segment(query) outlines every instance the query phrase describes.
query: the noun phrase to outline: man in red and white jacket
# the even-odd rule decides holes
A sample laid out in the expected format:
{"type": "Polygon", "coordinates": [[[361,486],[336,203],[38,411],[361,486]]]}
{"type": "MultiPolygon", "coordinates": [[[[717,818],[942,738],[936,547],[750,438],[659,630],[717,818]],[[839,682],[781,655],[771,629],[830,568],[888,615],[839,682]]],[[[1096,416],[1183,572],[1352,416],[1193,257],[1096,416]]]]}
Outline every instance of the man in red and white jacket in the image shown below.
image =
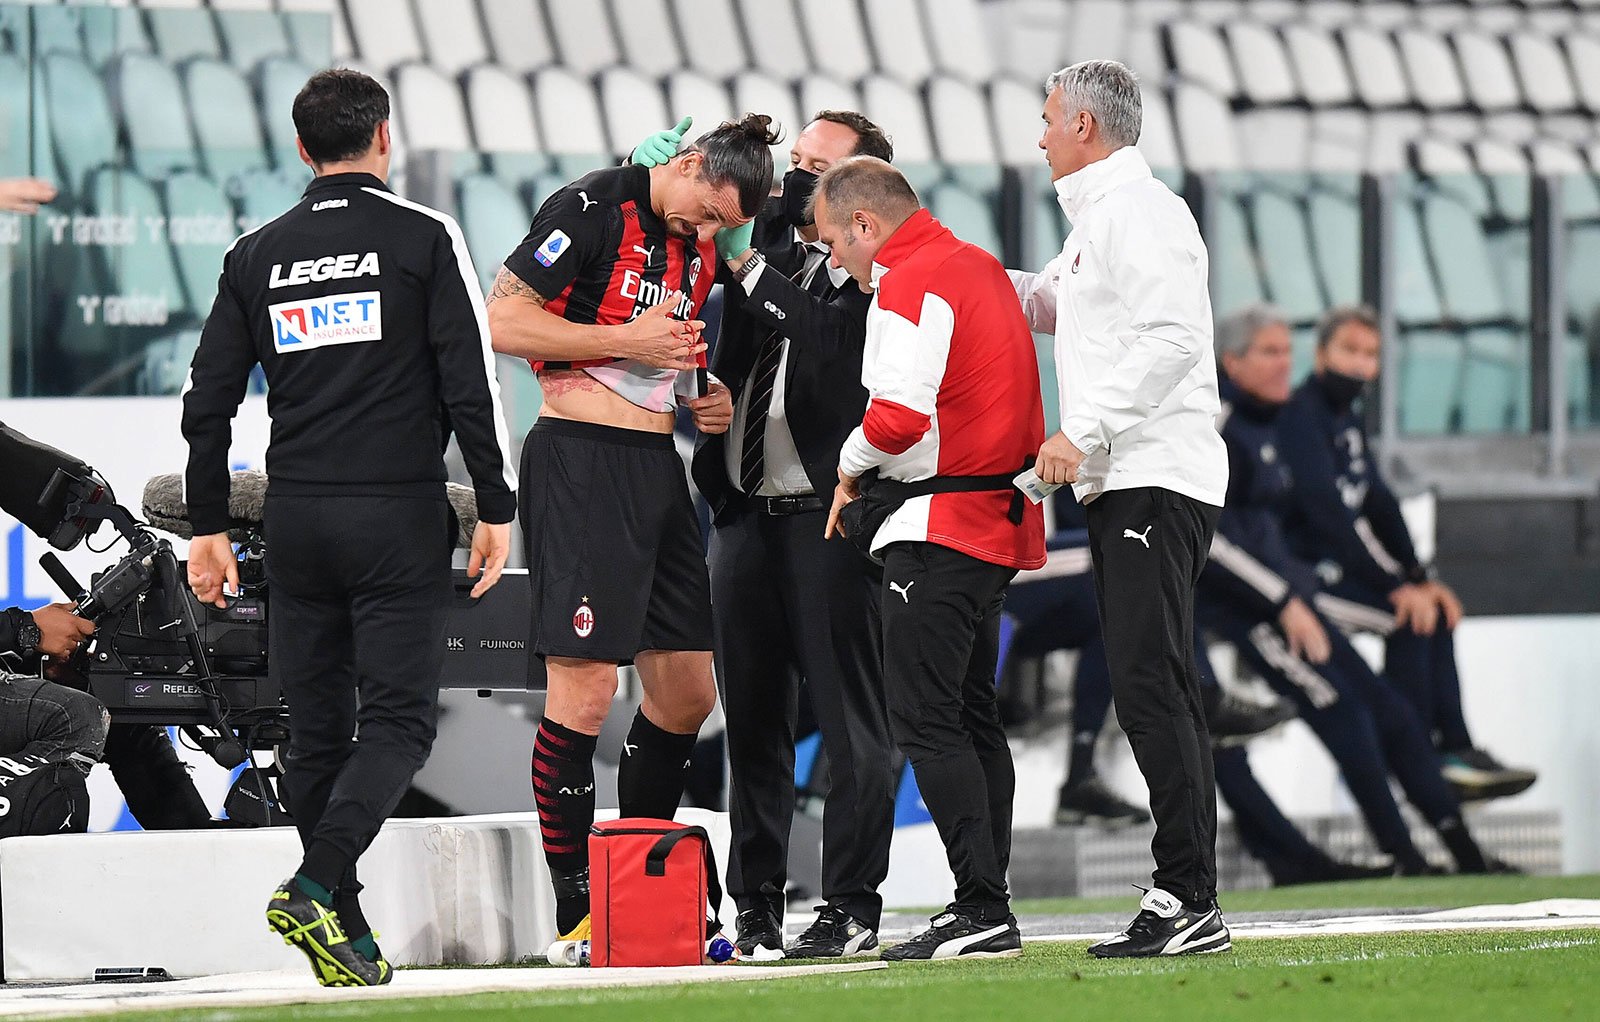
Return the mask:
{"type": "Polygon", "coordinates": [[[909,497],[877,530],[871,548],[884,562],[883,616],[884,674],[892,735],[913,765],[920,791],[943,839],[956,884],[955,899],[926,932],[884,951],[885,960],[1020,955],[1021,945],[1006,886],[1015,773],[995,702],[994,683],[1004,591],[1018,569],[1042,567],[1046,560],[1042,512],[1009,484],[1043,442],[1043,416],[1035,348],[1006,271],[992,255],[957,238],[926,211],[900,171],[873,157],[853,157],[833,165],[819,180],[813,202],[820,239],[830,247],[833,262],[876,293],[868,314],[862,381],[871,396],[863,422],[844,443],[828,532],[838,531],[839,512],[858,495],[859,477],[875,468],[879,479],[935,491],[909,497]]]}

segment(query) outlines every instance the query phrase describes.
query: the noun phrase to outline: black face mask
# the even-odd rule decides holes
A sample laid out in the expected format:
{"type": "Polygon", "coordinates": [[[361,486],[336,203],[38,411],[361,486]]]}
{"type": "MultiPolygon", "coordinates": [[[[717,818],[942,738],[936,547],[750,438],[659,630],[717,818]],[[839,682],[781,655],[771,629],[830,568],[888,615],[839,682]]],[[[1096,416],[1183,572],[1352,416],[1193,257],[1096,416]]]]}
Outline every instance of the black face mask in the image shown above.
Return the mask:
{"type": "Polygon", "coordinates": [[[812,196],[819,176],[796,167],[789,170],[784,176],[782,182],[782,206],[786,219],[795,227],[808,227],[814,225],[814,219],[806,217],[806,207],[812,196]]]}
{"type": "Polygon", "coordinates": [[[1338,407],[1342,409],[1350,407],[1363,393],[1368,381],[1336,372],[1330,369],[1324,369],[1319,375],[1322,387],[1338,407]]]}

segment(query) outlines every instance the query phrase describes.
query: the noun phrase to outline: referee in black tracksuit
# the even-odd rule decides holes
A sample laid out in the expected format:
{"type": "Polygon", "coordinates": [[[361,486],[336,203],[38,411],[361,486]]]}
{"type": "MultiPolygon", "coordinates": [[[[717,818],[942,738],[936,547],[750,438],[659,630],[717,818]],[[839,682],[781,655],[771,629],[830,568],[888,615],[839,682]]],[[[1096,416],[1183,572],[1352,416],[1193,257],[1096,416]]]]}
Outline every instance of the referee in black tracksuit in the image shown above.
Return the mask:
{"type": "Polygon", "coordinates": [[[818,177],[831,163],[859,152],[889,160],[893,150],[882,130],[859,113],[823,110],[796,136],[782,198],[773,200],[756,220],[753,247],[728,254],[722,327],[711,368],[732,389],[736,412],[729,432],[702,437],[692,465],[695,482],[714,511],[709,553],[719,680],[727,723],[733,832],[727,883],[740,911],[737,939],[741,956],[840,957],[867,953],[876,948],[893,826],[896,760],[889,734],[882,679],[880,573],[847,545],[825,541],[823,534],[841,446],[864,413],[868,396],[860,383],[869,296],[842,270],[832,270],[804,208],[818,177]],[[790,831],[795,800],[794,747],[798,682],[804,678],[830,770],[823,815],[822,908],[812,924],[785,947],[782,931],[790,831]]]}
{"type": "Polygon", "coordinates": [[[222,605],[222,581],[239,585],[227,534],[230,424],[257,363],[267,376],[272,424],[264,527],[268,545],[270,674],[289,702],[291,741],[286,767],[286,795],[305,847],[305,859],[268,903],[268,922],[306,953],[323,985],[376,985],[392,976],[359,909],[354,867],[428,755],[435,733],[454,523],[445,495],[444,446],[454,432],[475,484],[479,516],[469,571],[484,570],[474,596],[495,584],[507,554],[516,482],[477,279],[458,225],[444,214],[399,198],[386,187],[390,151],[388,95],[371,77],[341,68],[314,74],[293,103],[301,155],[317,174],[299,204],[230,247],[183,398],[183,430],[191,448],[185,488],[195,534],[187,574],[197,598],[222,605]]]}

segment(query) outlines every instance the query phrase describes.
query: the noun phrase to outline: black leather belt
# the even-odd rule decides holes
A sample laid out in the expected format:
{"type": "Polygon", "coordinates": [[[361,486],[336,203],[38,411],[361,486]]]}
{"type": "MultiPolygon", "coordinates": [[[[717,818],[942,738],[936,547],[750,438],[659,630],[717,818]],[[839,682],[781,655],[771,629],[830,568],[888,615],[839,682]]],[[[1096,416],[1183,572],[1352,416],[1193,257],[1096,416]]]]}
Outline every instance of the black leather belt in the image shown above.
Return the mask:
{"type": "Polygon", "coordinates": [[[776,516],[783,516],[828,510],[829,504],[813,494],[801,496],[757,496],[748,498],[748,506],[756,512],[776,516]]]}

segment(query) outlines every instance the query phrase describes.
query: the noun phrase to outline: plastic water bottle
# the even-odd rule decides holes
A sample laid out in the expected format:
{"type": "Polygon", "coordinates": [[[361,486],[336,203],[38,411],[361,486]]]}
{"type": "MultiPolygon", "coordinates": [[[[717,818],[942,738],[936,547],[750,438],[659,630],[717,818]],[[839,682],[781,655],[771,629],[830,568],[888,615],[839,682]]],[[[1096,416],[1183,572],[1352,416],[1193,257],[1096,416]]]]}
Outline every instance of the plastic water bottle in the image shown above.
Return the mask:
{"type": "Polygon", "coordinates": [[[547,951],[547,960],[551,965],[569,967],[589,966],[590,962],[590,940],[555,941],[547,951]]]}
{"type": "Polygon", "coordinates": [[[734,954],[734,946],[722,933],[718,932],[707,942],[706,953],[706,964],[720,964],[731,960],[734,954]]]}

